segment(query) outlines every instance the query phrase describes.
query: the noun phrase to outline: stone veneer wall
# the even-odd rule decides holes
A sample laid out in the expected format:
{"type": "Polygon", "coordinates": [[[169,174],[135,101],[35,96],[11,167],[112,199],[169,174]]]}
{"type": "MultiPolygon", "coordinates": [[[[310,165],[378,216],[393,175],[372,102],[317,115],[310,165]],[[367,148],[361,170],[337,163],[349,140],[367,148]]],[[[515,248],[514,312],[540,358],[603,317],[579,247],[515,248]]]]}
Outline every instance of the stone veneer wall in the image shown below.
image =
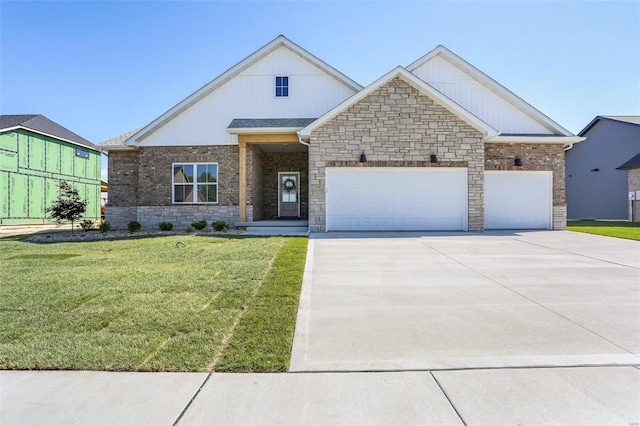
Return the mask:
{"type": "Polygon", "coordinates": [[[304,152],[295,152],[291,153],[283,152],[269,152],[263,154],[264,158],[263,165],[264,165],[263,196],[262,200],[263,206],[263,219],[278,219],[278,203],[279,199],[278,186],[278,172],[296,172],[300,173],[299,191],[300,203],[300,212],[301,218],[306,219],[308,216],[308,153],[304,152]]]}
{"type": "Polygon", "coordinates": [[[553,229],[566,229],[565,171],[565,156],[563,144],[558,144],[486,143],[485,148],[485,170],[512,170],[535,171],[553,171],[553,229]],[[522,160],[523,167],[514,167],[514,161],[517,156],[522,160]]]}
{"type": "MultiPolygon", "coordinates": [[[[632,169],[628,170],[628,191],[640,191],[640,168],[635,168],[637,169],[632,169]]],[[[633,222],[640,222],[640,200],[635,200],[633,203],[633,208],[634,216],[632,219],[633,222]]]]}
{"type": "MultiPolygon", "coordinates": [[[[179,228],[187,227],[194,221],[205,219],[209,222],[216,220],[223,220],[231,224],[235,223],[239,217],[238,197],[239,179],[238,165],[239,159],[239,148],[233,144],[220,146],[170,146],[144,147],[135,152],[115,151],[110,152],[109,173],[111,187],[106,212],[107,219],[114,228],[124,228],[130,220],[137,220],[144,227],[156,227],[160,221],[169,221],[179,228]],[[172,204],[172,164],[182,162],[218,162],[218,204],[172,204]]],[[[248,216],[253,214],[253,207],[247,207],[248,216]]]]}
{"type": "Polygon", "coordinates": [[[430,154],[436,154],[441,161],[438,167],[468,167],[468,225],[470,231],[482,231],[484,227],[484,151],[481,133],[441,106],[399,78],[395,78],[315,130],[311,135],[309,157],[309,178],[311,190],[309,206],[309,225],[312,232],[324,231],[326,224],[325,167],[356,165],[361,152],[366,154],[369,165],[378,167],[417,166],[429,166],[430,154]]]}
{"type": "Polygon", "coordinates": [[[247,205],[252,207],[252,215],[247,209],[247,221],[255,221],[262,220],[265,216],[263,210],[263,205],[264,157],[264,153],[258,145],[247,144],[247,149],[247,205]]]}

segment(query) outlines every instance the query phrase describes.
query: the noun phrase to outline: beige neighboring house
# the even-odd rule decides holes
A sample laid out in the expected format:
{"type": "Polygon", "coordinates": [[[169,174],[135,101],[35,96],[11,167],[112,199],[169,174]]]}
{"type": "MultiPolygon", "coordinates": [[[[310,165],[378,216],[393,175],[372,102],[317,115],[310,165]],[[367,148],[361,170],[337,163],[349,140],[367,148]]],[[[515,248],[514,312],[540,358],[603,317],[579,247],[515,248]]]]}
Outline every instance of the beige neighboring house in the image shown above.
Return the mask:
{"type": "Polygon", "coordinates": [[[486,229],[564,229],[566,220],[564,147],[583,141],[442,45],[405,67],[399,65],[364,87],[283,36],[279,36],[186,98],[140,130],[100,144],[109,154],[109,200],[105,216],[117,228],[135,219],[148,228],[168,220],[180,228],[201,219],[243,224],[274,219],[302,219],[311,231],[428,230],[482,231],[486,229]]]}
{"type": "Polygon", "coordinates": [[[640,153],[639,153],[617,168],[617,170],[627,171],[629,198],[629,220],[633,222],[640,222],[640,153]]]}

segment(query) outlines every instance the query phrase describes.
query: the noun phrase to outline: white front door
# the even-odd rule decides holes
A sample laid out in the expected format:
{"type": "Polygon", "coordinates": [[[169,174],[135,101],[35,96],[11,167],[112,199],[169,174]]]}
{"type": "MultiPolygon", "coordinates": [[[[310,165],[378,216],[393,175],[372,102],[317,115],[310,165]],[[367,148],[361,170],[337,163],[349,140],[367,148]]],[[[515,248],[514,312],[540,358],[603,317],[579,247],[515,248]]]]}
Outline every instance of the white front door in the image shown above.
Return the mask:
{"type": "Polygon", "coordinates": [[[278,195],[279,193],[278,216],[281,217],[300,217],[299,186],[299,173],[293,172],[278,172],[279,188],[278,195]]]}
{"type": "Polygon", "coordinates": [[[485,229],[552,229],[553,176],[551,171],[485,171],[485,229]]]}
{"type": "Polygon", "coordinates": [[[345,168],[326,168],[326,218],[328,231],[347,230],[399,230],[467,230],[467,168],[374,167],[360,168],[345,168]]]}

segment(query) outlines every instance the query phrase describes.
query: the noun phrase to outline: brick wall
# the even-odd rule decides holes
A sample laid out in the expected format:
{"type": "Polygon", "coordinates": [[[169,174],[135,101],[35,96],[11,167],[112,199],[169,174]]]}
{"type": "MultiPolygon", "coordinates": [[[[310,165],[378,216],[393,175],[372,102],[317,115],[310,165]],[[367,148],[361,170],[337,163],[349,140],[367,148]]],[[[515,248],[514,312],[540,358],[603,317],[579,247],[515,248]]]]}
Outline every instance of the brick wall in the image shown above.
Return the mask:
{"type": "Polygon", "coordinates": [[[562,229],[566,228],[565,169],[565,154],[563,144],[558,144],[486,143],[485,148],[485,170],[512,170],[535,171],[553,171],[553,229],[562,229]],[[515,157],[522,159],[523,167],[514,167],[515,157]]]}
{"type": "Polygon", "coordinates": [[[138,200],[140,206],[172,206],[172,163],[214,162],[218,164],[218,204],[224,206],[237,206],[239,193],[239,174],[238,170],[239,158],[239,149],[237,145],[219,145],[215,146],[161,146],[140,148],[139,155],[139,191],[138,200]]]}
{"type": "Polygon", "coordinates": [[[108,207],[121,207],[136,206],[138,202],[138,193],[137,189],[138,183],[138,151],[110,151],[108,165],[109,188],[108,197],[108,207]]]}
{"type": "MultiPolygon", "coordinates": [[[[114,228],[125,228],[128,221],[137,220],[145,227],[156,227],[160,221],[172,221],[176,227],[185,227],[194,221],[204,219],[208,221],[223,220],[231,224],[238,220],[239,212],[238,206],[239,188],[238,164],[239,160],[238,146],[170,146],[144,147],[135,152],[123,151],[114,151],[110,152],[109,171],[109,203],[106,209],[106,218],[114,228]],[[214,162],[218,164],[218,204],[172,205],[172,163],[214,162]]],[[[247,213],[254,212],[252,207],[247,213]]]]}
{"type": "Polygon", "coordinates": [[[468,223],[470,231],[480,231],[484,229],[483,189],[484,185],[484,152],[481,133],[398,77],[373,92],[314,131],[311,136],[309,156],[309,178],[311,190],[309,209],[310,231],[316,232],[325,230],[326,220],[325,179],[325,167],[355,165],[363,150],[371,166],[384,167],[397,167],[401,165],[428,166],[431,154],[436,154],[441,162],[438,167],[468,167],[469,212],[468,223]]]}

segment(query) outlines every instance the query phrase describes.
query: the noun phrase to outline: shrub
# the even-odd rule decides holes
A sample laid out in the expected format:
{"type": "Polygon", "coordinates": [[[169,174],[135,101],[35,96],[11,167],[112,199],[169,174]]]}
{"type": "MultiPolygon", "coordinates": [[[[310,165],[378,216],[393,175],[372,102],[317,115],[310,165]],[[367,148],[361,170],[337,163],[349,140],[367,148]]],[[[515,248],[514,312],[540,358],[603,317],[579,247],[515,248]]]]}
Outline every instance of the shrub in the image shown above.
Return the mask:
{"type": "Polygon", "coordinates": [[[219,220],[212,223],[211,226],[212,227],[214,231],[227,231],[229,227],[228,226],[226,222],[222,220],[219,220]]]}
{"type": "Polygon", "coordinates": [[[190,226],[186,228],[185,227],[185,232],[189,233],[193,232],[193,228],[190,226]]]}
{"type": "Polygon", "coordinates": [[[88,231],[96,228],[94,226],[94,221],[87,219],[86,219],[81,222],[80,223],[81,228],[85,231],[88,231]]]}
{"type": "Polygon", "coordinates": [[[159,226],[160,231],[171,231],[173,228],[174,227],[172,223],[170,222],[161,222],[160,221],[159,226]]]}
{"type": "Polygon", "coordinates": [[[192,222],[191,226],[197,230],[202,230],[206,228],[207,227],[207,223],[206,220],[200,220],[202,221],[192,222]]]}
{"type": "Polygon", "coordinates": [[[132,221],[128,223],[127,226],[129,232],[132,233],[139,231],[141,229],[141,225],[139,222],[135,221],[132,221]]]}
{"type": "Polygon", "coordinates": [[[111,227],[110,222],[102,220],[98,228],[101,233],[105,233],[111,229],[111,227]]]}

